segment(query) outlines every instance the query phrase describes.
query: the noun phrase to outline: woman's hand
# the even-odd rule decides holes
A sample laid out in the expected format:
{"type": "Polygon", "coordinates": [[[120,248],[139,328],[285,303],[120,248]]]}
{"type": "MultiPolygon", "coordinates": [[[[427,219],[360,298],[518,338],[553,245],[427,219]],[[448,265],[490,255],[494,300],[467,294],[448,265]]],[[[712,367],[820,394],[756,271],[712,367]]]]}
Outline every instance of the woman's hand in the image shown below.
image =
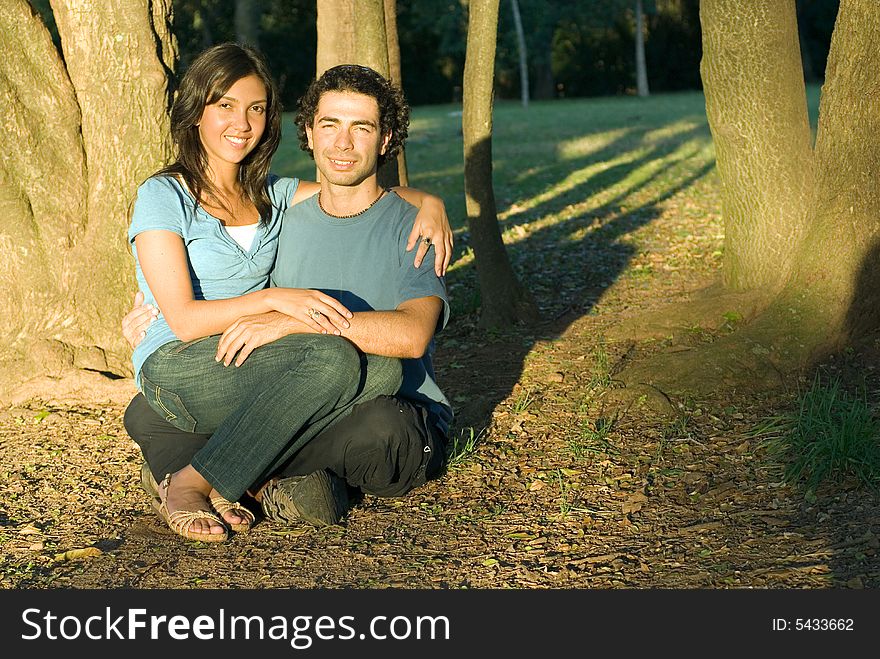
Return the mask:
{"type": "Polygon", "coordinates": [[[431,246],[435,248],[435,271],[438,276],[444,276],[452,257],[453,235],[448,219],[443,201],[438,197],[426,194],[422,199],[421,206],[407,241],[406,250],[410,252],[417,243],[418,248],[414,262],[414,267],[419,267],[431,246]]]}
{"type": "Polygon", "coordinates": [[[318,332],[340,335],[342,329],[347,329],[350,325],[347,319],[352,318],[352,313],[336,299],[317,290],[309,289],[283,288],[270,288],[265,290],[267,302],[273,310],[278,311],[304,323],[318,332]]]}
{"type": "Polygon", "coordinates": [[[122,334],[133,350],[146,335],[146,330],[150,325],[158,316],[158,309],[151,305],[144,305],[144,295],[140,290],[135,294],[133,307],[123,318],[121,322],[122,334]]]}

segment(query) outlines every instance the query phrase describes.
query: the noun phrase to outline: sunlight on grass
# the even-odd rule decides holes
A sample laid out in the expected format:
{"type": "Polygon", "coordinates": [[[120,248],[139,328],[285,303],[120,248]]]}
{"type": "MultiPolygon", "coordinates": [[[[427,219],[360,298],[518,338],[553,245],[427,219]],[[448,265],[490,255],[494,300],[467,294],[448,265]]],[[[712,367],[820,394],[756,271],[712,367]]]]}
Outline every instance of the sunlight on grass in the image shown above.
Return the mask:
{"type": "Polygon", "coordinates": [[[557,157],[561,160],[572,160],[576,158],[581,158],[589,156],[615,143],[622,142],[627,135],[632,131],[626,127],[614,130],[606,131],[600,134],[593,134],[587,135],[563,142],[557,148],[557,157]]]}

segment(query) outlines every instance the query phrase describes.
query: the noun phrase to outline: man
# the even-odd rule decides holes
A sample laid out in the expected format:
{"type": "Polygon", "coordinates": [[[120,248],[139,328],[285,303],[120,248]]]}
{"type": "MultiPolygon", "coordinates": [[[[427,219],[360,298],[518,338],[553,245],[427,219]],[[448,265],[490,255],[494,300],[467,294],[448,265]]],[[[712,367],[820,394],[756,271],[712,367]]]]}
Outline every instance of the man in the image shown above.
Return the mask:
{"type": "MultiPolygon", "coordinates": [[[[346,485],[379,496],[400,496],[442,472],[446,455],[446,440],[452,418],[451,406],[435,382],[432,361],[434,333],[448,322],[449,308],[444,281],[435,274],[428,258],[417,269],[406,255],[407,239],[417,209],[378,184],[377,167],[396,154],[406,138],[409,112],[401,92],[372,69],[347,64],[329,69],[310,86],[301,100],[296,120],[302,148],[312,155],[321,174],[321,192],[286,211],[271,285],[320,289],[343,303],[354,315],[342,334],[365,354],[402,358],[404,377],[398,396],[384,396],[356,405],[352,411],[306,444],[271,482],[255,485],[254,493],[267,518],[288,522],[300,518],[318,525],[337,523],[347,508],[346,485]]],[[[179,431],[160,418],[139,395],[125,412],[125,427],[141,448],[153,473],[164,473],[176,464],[185,464],[208,436],[179,431]]],[[[228,366],[243,364],[252,350],[289,334],[315,331],[297,319],[275,312],[238,319],[221,337],[217,357],[228,366]]],[[[130,342],[140,331],[140,326],[126,328],[130,342]]]]}

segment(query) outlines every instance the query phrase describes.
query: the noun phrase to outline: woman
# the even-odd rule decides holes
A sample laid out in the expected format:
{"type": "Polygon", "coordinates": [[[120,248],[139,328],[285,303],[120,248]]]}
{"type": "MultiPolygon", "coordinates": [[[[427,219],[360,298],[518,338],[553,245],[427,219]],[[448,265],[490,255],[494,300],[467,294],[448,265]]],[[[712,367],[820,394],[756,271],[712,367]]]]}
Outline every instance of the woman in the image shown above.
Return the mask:
{"type": "MultiPolygon", "coordinates": [[[[319,185],[268,176],[269,163],[279,143],[281,113],[274,85],[263,60],[249,48],[224,43],[201,53],[183,77],[171,115],[172,133],[178,152],[176,161],[150,178],[139,188],[130,230],[140,291],[162,312],[133,353],[136,380],[152,408],[182,430],[214,433],[188,466],[166,477],[158,488],[157,510],[176,533],[193,540],[220,541],[227,537],[222,519],[234,529],[247,529],[254,517],[236,502],[253,483],[260,482],[351,405],[377,395],[394,393],[401,381],[398,360],[374,358],[362,388],[360,358],[352,346],[337,335],[348,326],[349,311],[333,298],[314,290],[265,288],[274,259],[282,214],[289,205],[317,192],[319,185]],[[257,350],[240,369],[227,369],[214,360],[219,334],[240,316],[278,310],[292,317],[314,334],[293,334],[257,350]],[[220,517],[209,510],[208,500],[220,517]]],[[[436,244],[449,244],[448,224],[439,229],[427,219],[416,222],[420,234],[441,234],[436,244]]],[[[402,190],[407,199],[418,202],[426,197],[419,192],[402,190]]]]}

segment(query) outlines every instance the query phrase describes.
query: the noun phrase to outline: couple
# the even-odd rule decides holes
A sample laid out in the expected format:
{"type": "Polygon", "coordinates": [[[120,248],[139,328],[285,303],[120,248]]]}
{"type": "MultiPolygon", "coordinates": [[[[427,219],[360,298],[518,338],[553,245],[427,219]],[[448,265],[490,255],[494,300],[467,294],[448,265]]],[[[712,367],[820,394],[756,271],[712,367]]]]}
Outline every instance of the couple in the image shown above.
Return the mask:
{"type": "Polygon", "coordinates": [[[400,496],[443,471],[452,408],[435,382],[431,359],[434,333],[448,321],[449,306],[442,276],[451,254],[451,233],[439,200],[411,189],[382,189],[377,182],[378,165],[395,155],[405,141],[410,113],[399,90],[371,69],[353,64],[334,67],[315,80],[300,100],[296,120],[302,148],[311,153],[321,174],[321,185],[268,175],[269,165],[280,140],[281,113],[274,84],[261,57],[250,48],[223,43],[200,54],[182,78],[170,119],[178,159],[140,185],[129,229],[140,292],[147,304],[136,307],[123,321],[124,334],[131,343],[138,393],[125,412],[125,426],[147,459],[141,478],[159,513],[173,531],[185,538],[212,542],[226,540],[228,531],[246,531],[254,522],[253,513],[239,501],[251,493],[268,518],[287,522],[300,518],[318,525],[336,524],[347,509],[347,485],[380,496],[400,496]],[[407,253],[422,235],[414,264],[407,253]],[[435,247],[434,267],[422,258],[435,247]]]}

